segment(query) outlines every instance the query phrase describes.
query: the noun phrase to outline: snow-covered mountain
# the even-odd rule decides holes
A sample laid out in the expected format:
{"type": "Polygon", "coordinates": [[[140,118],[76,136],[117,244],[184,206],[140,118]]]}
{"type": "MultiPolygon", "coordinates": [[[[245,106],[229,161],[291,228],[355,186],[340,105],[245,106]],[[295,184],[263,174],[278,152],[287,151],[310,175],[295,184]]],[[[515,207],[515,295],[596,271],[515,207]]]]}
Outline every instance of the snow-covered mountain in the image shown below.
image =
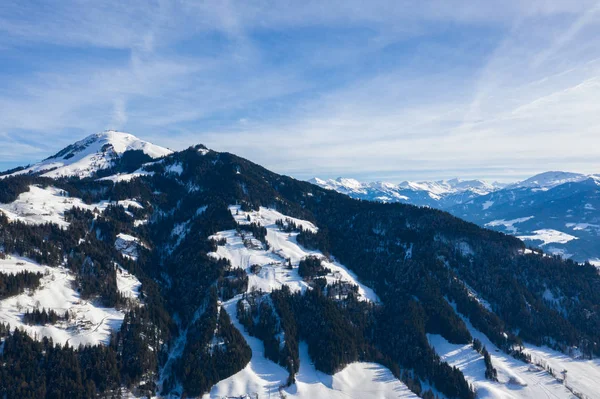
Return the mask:
{"type": "MultiPolygon", "coordinates": [[[[57,168],[76,173],[50,174],[46,166],[0,179],[0,397],[77,397],[254,398],[258,397],[319,398],[540,398],[597,397],[600,348],[600,276],[593,267],[527,250],[522,241],[432,209],[353,200],[342,194],[271,172],[234,154],[214,152],[200,145],[173,154],[122,133],[106,132],[77,142],[45,162],[66,162],[57,168]],[[73,166],[90,155],[98,161],[73,166]]],[[[352,195],[379,195],[407,202],[422,198],[474,216],[520,210],[523,215],[539,207],[536,216],[487,221],[485,225],[541,240],[543,249],[552,250],[547,242],[584,242],[574,234],[595,228],[594,211],[600,208],[596,179],[590,178],[542,190],[524,187],[507,190],[476,181],[407,182],[397,185],[379,182],[366,185],[350,179],[315,181],[352,195]],[[521,227],[561,213],[566,205],[572,210],[567,232],[555,226],[526,230],[521,227]]]]}
{"type": "Polygon", "coordinates": [[[434,181],[423,181],[419,182],[407,181],[396,184],[381,181],[364,183],[352,178],[341,178],[324,180],[319,178],[314,178],[308,181],[324,188],[334,190],[348,195],[354,198],[373,201],[410,203],[416,205],[434,207],[438,208],[465,202],[472,198],[494,192],[503,186],[498,183],[490,183],[480,180],[463,180],[457,179],[434,181]]]}
{"type": "Polygon", "coordinates": [[[112,167],[123,154],[129,151],[141,151],[150,158],[156,159],[171,154],[170,150],[140,139],[129,133],[108,130],[100,133],[93,134],[64,148],[56,154],[38,163],[12,173],[11,175],[37,173],[41,173],[45,177],[77,176],[82,177],[88,177],[98,171],[112,167]]]}
{"type": "MultiPolygon", "coordinates": [[[[563,174],[557,179],[553,178],[545,179],[543,173],[542,178],[535,176],[521,184],[512,185],[503,189],[446,209],[451,213],[462,218],[490,228],[518,236],[530,245],[538,246],[549,252],[579,261],[588,260],[597,264],[600,257],[600,196],[600,180],[592,175],[563,174]]],[[[558,176],[555,171],[552,176],[558,176]]]]}
{"type": "Polygon", "coordinates": [[[567,183],[578,182],[588,179],[591,176],[578,173],[555,171],[549,171],[534,176],[525,180],[511,184],[506,187],[507,189],[530,188],[530,189],[545,190],[567,183]]]}
{"type": "Polygon", "coordinates": [[[476,180],[454,180],[443,181],[388,183],[363,183],[354,179],[340,178],[334,180],[310,179],[312,183],[328,189],[332,189],[358,199],[385,202],[399,202],[445,210],[461,218],[489,228],[518,236],[530,245],[543,247],[548,252],[581,261],[589,260],[600,265],[600,178],[596,175],[552,171],[539,174],[525,180],[507,185],[476,180]]]}

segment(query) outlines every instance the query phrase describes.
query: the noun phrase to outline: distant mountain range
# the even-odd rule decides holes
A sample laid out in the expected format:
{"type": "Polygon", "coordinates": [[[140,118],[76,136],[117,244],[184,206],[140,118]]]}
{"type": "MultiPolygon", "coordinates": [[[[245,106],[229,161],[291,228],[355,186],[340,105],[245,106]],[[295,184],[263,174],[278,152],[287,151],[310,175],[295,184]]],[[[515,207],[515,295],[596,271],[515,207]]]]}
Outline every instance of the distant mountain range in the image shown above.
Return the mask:
{"type": "Polygon", "coordinates": [[[517,236],[530,245],[541,247],[547,252],[580,261],[588,261],[600,265],[600,176],[566,172],[552,171],[536,175],[523,181],[506,185],[478,180],[463,180],[457,179],[426,182],[404,182],[397,184],[382,182],[364,183],[353,179],[343,178],[324,180],[315,177],[309,181],[324,188],[331,189],[358,199],[385,202],[399,202],[445,210],[456,216],[483,226],[517,236]]]}

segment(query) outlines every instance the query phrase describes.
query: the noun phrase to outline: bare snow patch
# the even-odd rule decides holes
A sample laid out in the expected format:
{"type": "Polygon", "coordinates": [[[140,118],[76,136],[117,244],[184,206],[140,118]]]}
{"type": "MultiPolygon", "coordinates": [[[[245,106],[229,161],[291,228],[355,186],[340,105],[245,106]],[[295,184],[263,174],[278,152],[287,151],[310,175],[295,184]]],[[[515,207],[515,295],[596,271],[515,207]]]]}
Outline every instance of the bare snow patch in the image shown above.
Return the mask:
{"type": "Polygon", "coordinates": [[[518,232],[518,229],[513,225],[523,223],[530,220],[534,218],[534,216],[530,216],[526,217],[509,220],[505,220],[503,219],[499,220],[495,220],[485,224],[485,227],[495,227],[504,226],[506,230],[514,234],[518,232]]]}
{"type": "Polygon", "coordinates": [[[15,201],[7,204],[0,204],[0,212],[2,212],[11,220],[18,220],[28,224],[36,224],[55,223],[62,227],[66,227],[70,224],[64,220],[64,212],[76,207],[93,211],[95,210],[102,211],[110,204],[107,200],[100,203],[89,205],[85,203],[80,199],[75,197],[69,197],[65,191],[51,186],[45,188],[35,185],[31,185],[29,191],[20,194],[15,201]]]}
{"type": "Polygon", "coordinates": [[[122,267],[118,265],[116,270],[117,284],[117,288],[120,294],[126,298],[138,300],[140,295],[142,285],[139,279],[122,267]]]}
{"type": "Polygon", "coordinates": [[[136,178],[143,176],[151,176],[155,173],[153,172],[146,171],[142,169],[139,169],[134,172],[130,173],[120,173],[102,178],[98,179],[100,181],[111,181],[115,183],[120,182],[128,182],[136,178]]]}
{"type": "Polygon", "coordinates": [[[598,383],[600,380],[600,359],[586,360],[571,357],[565,354],[551,349],[547,347],[539,347],[529,344],[525,344],[525,352],[530,354],[532,358],[532,362],[543,366],[544,367],[549,367],[558,374],[562,374],[563,370],[567,370],[567,376],[566,385],[575,391],[580,393],[589,398],[594,398],[598,397],[598,383]]]}
{"type": "Polygon", "coordinates": [[[522,240],[540,241],[544,242],[540,245],[546,245],[552,243],[564,244],[570,241],[578,239],[572,235],[552,229],[541,229],[533,232],[534,234],[530,235],[522,236],[517,237],[522,240]]]}
{"type": "Polygon", "coordinates": [[[180,175],[183,173],[183,165],[180,163],[173,163],[175,164],[168,165],[165,169],[166,172],[169,173],[173,174],[180,175]]]}
{"type": "Polygon", "coordinates": [[[427,334],[429,342],[441,358],[452,366],[459,368],[469,383],[474,385],[478,398],[518,399],[556,398],[572,398],[573,394],[544,370],[516,359],[498,349],[485,335],[474,328],[469,321],[463,317],[464,322],[473,337],[481,341],[490,354],[492,362],[498,373],[498,382],[494,382],[485,378],[485,364],[482,355],[475,351],[471,344],[463,345],[452,344],[440,335],[427,334]]]}
{"type": "Polygon", "coordinates": [[[489,200],[485,202],[482,205],[482,209],[485,210],[489,209],[492,205],[493,207],[494,201],[491,201],[489,200]]]}

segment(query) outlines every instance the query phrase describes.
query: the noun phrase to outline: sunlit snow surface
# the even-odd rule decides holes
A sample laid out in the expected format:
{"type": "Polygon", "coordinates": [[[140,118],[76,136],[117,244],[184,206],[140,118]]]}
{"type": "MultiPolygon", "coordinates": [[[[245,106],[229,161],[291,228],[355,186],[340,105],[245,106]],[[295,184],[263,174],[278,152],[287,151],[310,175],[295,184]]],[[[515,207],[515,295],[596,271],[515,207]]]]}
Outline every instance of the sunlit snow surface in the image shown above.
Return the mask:
{"type": "Polygon", "coordinates": [[[64,212],[76,207],[93,211],[95,209],[102,211],[109,205],[108,201],[91,205],[85,204],[81,199],[69,196],[62,190],[52,187],[43,188],[35,185],[31,185],[28,191],[20,194],[14,202],[7,204],[0,204],[0,212],[2,212],[11,220],[18,220],[28,224],[34,224],[55,223],[62,227],[66,227],[70,224],[64,220],[64,212]]]}
{"type": "MultiPolygon", "coordinates": [[[[68,270],[62,267],[54,267],[42,266],[28,259],[16,256],[7,256],[7,259],[0,259],[0,273],[13,274],[22,271],[39,272],[44,274],[39,288],[33,291],[28,290],[21,294],[0,300],[0,323],[9,323],[12,329],[17,328],[22,329],[34,338],[40,339],[45,336],[53,339],[55,343],[63,344],[67,343],[75,347],[88,344],[108,343],[111,331],[119,330],[124,317],[124,313],[113,308],[105,308],[81,298],[74,288],[75,278],[68,270]],[[71,314],[68,322],[59,321],[56,325],[34,326],[25,325],[22,321],[22,316],[27,310],[31,311],[36,308],[52,309],[62,316],[67,310],[71,314]]],[[[125,294],[129,293],[136,298],[139,287],[139,281],[134,282],[132,277],[122,276],[118,279],[119,289],[125,294]]]]}
{"type": "Polygon", "coordinates": [[[587,398],[600,398],[599,386],[600,378],[600,360],[596,359],[592,360],[575,359],[546,347],[537,347],[527,343],[524,351],[532,355],[532,364],[528,364],[518,360],[500,350],[482,333],[473,327],[469,320],[461,315],[468,329],[473,337],[480,340],[490,353],[493,365],[498,373],[498,383],[485,379],[485,364],[482,356],[474,350],[471,344],[465,345],[452,344],[439,335],[428,334],[428,339],[431,345],[444,361],[460,369],[468,381],[475,387],[478,398],[516,399],[521,398],[575,398],[572,392],[564,386],[563,382],[549,374],[541,365],[551,367],[560,379],[562,370],[568,370],[567,385],[573,390],[582,394],[587,398]]]}
{"type": "Polygon", "coordinates": [[[69,223],[64,219],[65,212],[77,207],[85,210],[102,212],[110,205],[116,205],[124,207],[126,209],[130,206],[137,208],[142,208],[141,204],[134,200],[108,201],[103,201],[92,204],[87,204],[77,197],[71,197],[64,191],[55,187],[49,186],[44,188],[36,185],[30,185],[28,191],[21,193],[15,201],[6,204],[0,203],[0,212],[4,213],[10,221],[20,221],[32,225],[49,223],[53,223],[63,227],[68,227],[69,223]]]}
{"type": "MultiPolygon", "coordinates": [[[[297,273],[298,262],[309,255],[323,256],[320,252],[307,250],[299,245],[296,240],[298,233],[288,233],[281,231],[275,222],[279,219],[290,219],[305,229],[316,231],[316,227],[310,222],[288,217],[272,209],[262,208],[258,211],[244,212],[237,206],[231,206],[230,210],[238,223],[249,223],[247,217],[267,228],[267,240],[271,247],[268,251],[259,247],[247,248],[235,230],[219,232],[213,238],[226,238],[227,243],[210,255],[217,257],[229,259],[233,267],[246,269],[255,264],[263,266],[258,274],[249,273],[249,289],[256,288],[268,292],[287,284],[294,291],[307,290],[308,286],[297,273]],[[287,258],[291,261],[292,269],[286,268],[287,258]]],[[[311,362],[306,343],[300,343],[300,370],[296,377],[296,383],[290,387],[281,389],[284,396],[293,398],[417,398],[414,394],[385,367],[374,363],[354,363],[332,376],[317,371],[311,362]]],[[[236,306],[240,296],[224,303],[223,307],[229,314],[234,324],[240,331],[252,349],[252,360],[242,371],[216,384],[205,398],[238,397],[242,395],[258,395],[258,397],[279,397],[279,390],[286,382],[288,374],[285,369],[265,358],[263,342],[257,338],[249,336],[237,319],[236,306]]],[[[359,295],[361,299],[375,302],[379,300],[372,289],[360,283],[352,272],[336,261],[324,261],[324,265],[333,271],[327,278],[331,283],[337,279],[359,285],[359,295]]]]}
{"type": "Polygon", "coordinates": [[[499,220],[495,220],[485,224],[486,227],[493,227],[504,226],[507,231],[512,234],[516,234],[518,231],[517,227],[513,226],[516,224],[523,223],[530,220],[534,218],[533,216],[526,217],[509,220],[505,220],[503,219],[499,220]]]}
{"type": "Polygon", "coordinates": [[[285,285],[296,291],[306,289],[307,285],[298,274],[297,266],[301,260],[311,255],[323,258],[323,265],[333,271],[326,277],[329,283],[339,280],[358,285],[360,298],[371,301],[377,302],[379,299],[373,290],[358,281],[356,275],[341,264],[334,260],[326,260],[321,251],[307,250],[298,244],[296,239],[298,232],[288,233],[281,231],[275,221],[288,219],[307,230],[316,231],[316,227],[312,223],[298,219],[288,217],[274,210],[262,207],[257,212],[243,212],[239,206],[231,206],[230,210],[238,223],[245,224],[257,222],[267,229],[267,240],[270,245],[270,250],[259,248],[246,248],[240,235],[234,230],[220,232],[212,237],[216,239],[224,238],[228,241],[226,245],[218,247],[217,251],[209,254],[215,257],[228,259],[234,268],[248,269],[252,265],[256,264],[263,267],[258,274],[249,273],[249,288],[263,289],[266,293],[285,285]],[[287,268],[288,258],[292,265],[292,269],[287,268]],[[251,222],[246,219],[250,215],[251,222]]]}
{"type": "Polygon", "coordinates": [[[570,241],[578,239],[577,237],[557,230],[551,229],[542,229],[532,232],[535,233],[531,235],[521,236],[517,237],[523,240],[540,241],[544,242],[541,245],[543,246],[550,243],[555,243],[564,244],[570,241]]]}

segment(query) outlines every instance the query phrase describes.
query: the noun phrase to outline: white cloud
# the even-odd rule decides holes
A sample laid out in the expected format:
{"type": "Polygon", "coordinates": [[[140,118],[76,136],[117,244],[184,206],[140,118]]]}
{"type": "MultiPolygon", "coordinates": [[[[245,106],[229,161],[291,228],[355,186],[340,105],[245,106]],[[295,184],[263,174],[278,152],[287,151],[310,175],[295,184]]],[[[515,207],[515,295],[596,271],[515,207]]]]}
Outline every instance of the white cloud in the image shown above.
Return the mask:
{"type": "Polygon", "coordinates": [[[520,1],[488,2],[404,1],[346,2],[244,1],[64,2],[39,6],[8,0],[0,6],[0,50],[15,57],[33,49],[56,46],[65,57],[40,56],[40,63],[0,87],[0,144],[30,160],[47,156],[48,147],[34,145],[53,136],[56,147],[67,144],[82,135],[109,127],[122,128],[176,149],[201,141],[219,150],[236,152],[280,172],[306,177],[313,175],[363,175],[372,178],[384,177],[521,176],[542,169],[572,169],[597,173],[600,166],[593,151],[600,143],[599,66],[600,52],[596,44],[599,14],[596,1],[520,1]],[[27,145],[18,139],[27,134],[27,145]]]}

